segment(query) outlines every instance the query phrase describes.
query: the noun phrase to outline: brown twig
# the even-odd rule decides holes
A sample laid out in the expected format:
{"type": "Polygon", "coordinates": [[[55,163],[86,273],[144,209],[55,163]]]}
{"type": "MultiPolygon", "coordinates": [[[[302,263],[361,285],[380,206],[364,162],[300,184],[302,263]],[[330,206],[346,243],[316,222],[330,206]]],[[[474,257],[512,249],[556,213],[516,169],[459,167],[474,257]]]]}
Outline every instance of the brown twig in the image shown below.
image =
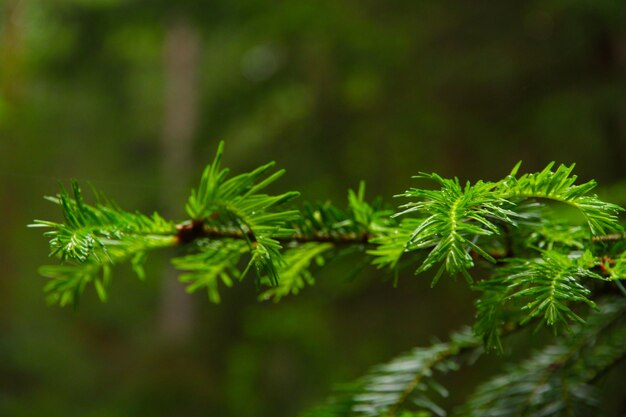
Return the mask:
{"type": "Polygon", "coordinates": [[[599,236],[595,236],[591,238],[593,242],[616,241],[626,239],[626,233],[615,233],[611,234],[599,236]]]}
{"type": "MultiPolygon", "coordinates": [[[[192,220],[194,221],[185,222],[178,225],[176,237],[179,244],[185,244],[190,243],[197,239],[203,238],[222,239],[226,238],[235,239],[245,239],[251,241],[255,241],[254,233],[248,229],[241,229],[217,227],[205,223],[199,220],[192,220]]],[[[311,242],[328,243],[332,243],[338,245],[364,245],[369,243],[373,236],[367,232],[359,233],[348,233],[344,234],[334,233],[323,233],[317,232],[310,234],[305,234],[297,232],[292,235],[275,237],[273,239],[282,243],[288,243],[292,242],[303,243],[311,242]]]]}

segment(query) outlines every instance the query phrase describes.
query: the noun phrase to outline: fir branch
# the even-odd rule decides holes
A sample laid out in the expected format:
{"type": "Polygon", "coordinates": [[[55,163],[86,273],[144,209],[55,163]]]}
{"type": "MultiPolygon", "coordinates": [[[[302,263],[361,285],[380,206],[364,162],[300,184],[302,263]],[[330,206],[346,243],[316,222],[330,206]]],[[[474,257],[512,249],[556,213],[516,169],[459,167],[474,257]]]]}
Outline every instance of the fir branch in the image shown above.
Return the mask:
{"type": "Polygon", "coordinates": [[[626,317],[626,301],[622,298],[612,300],[600,306],[599,311],[588,318],[587,323],[575,326],[569,336],[560,339],[557,344],[548,347],[520,365],[512,367],[504,373],[481,385],[456,415],[465,417],[526,416],[577,416],[584,417],[597,414],[599,405],[598,394],[594,387],[589,384],[595,380],[597,376],[613,366],[626,354],[626,327],[623,322],[626,317]]]}
{"type": "Polygon", "coordinates": [[[480,339],[474,337],[469,330],[451,334],[451,340],[446,343],[437,343],[425,348],[415,348],[411,352],[397,357],[388,363],[374,367],[363,377],[352,384],[339,387],[336,396],[329,399],[327,403],[305,414],[304,417],[316,417],[343,416],[362,417],[397,416],[400,410],[413,411],[421,411],[428,415],[446,416],[446,412],[435,402],[434,397],[446,397],[449,392],[435,380],[435,373],[445,373],[458,369],[458,356],[481,347],[480,339]]]}
{"type": "MultiPolygon", "coordinates": [[[[348,190],[348,210],[342,210],[329,203],[305,204],[301,211],[282,211],[285,200],[275,204],[255,204],[252,211],[241,202],[251,199],[273,201],[273,197],[251,194],[263,187],[252,186],[259,173],[265,172],[267,165],[251,173],[239,175],[233,185],[226,180],[225,170],[216,169],[221,159],[221,147],[213,164],[205,170],[199,190],[192,193],[188,207],[193,208],[190,214],[202,213],[206,218],[189,220],[178,225],[177,240],[181,245],[206,240],[242,240],[248,245],[242,248],[242,253],[250,252],[250,260],[240,279],[254,266],[261,284],[271,286],[259,298],[264,299],[272,298],[276,301],[288,294],[296,294],[305,284],[315,282],[308,268],[314,259],[318,265],[324,264],[324,255],[334,249],[348,244],[365,248],[376,233],[380,233],[392,222],[388,220],[389,212],[383,210],[379,201],[369,205],[365,200],[365,184],[361,182],[358,192],[348,190]],[[230,201],[222,201],[221,187],[227,187],[230,201]],[[284,213],[298,213],[298,217],[288,217],[284,213]]],[[[180,269],[194,272],[185,274],[180,278],[195,283],[189,290],[195,289],[199,282],[210,283],[211,301],[220,300],[211,270],[214,256],[190,255],[175,261],[175,266],[180,269]],[[203,268],[198,260],[203,259],[208,265],[203,268]]],[[[220,271],[223,266],[218,263],[217,267],[220,271]]],[[[239,256],[230,266],[240,260],[239,256]]],[[[266,180],[263,186],[272,181],[266,180]]]]}
{"type": "Polygon", "coordinates": [[[100,194],[96,196],[98,200],[95,205],[87,205],[83,198],[81,189],[76,181],[72,185],[73,197],[64,189],[55,197],[47,197],[48,200],[60,206],[64,219],[64,223],[36,220],[28,227],[42,227],[52,229],[43,234],[50,239],[51,256],[57,256],[64,260],[73,260],[84,263],[93,257],[97,261],[104,257],[112,261],[123,259],[128,255],[137,251],[174,245],[175,226],[155,213],[152,217],[137,213],[126,212],[100,194]]]}
{"type": "Polygon", "coordinates": [[[602,280],[601,276],[591,270],[597,263],[589,251],[574,257],[553,250],[543,252],[540,259],[509,259],[507,265],[497,269],[490,278],[480,282],[475,288],[483,293],[477,301],[477,314],[475,330],[478,335],[482,336],[487,347],[501,350],[499,335],[505,323],[517,323],[524,325],[532,319],[538,317],[549,326],[567,326],[570,321],[579,322],[584,321],[568,306],[573,303],[583,303],[593,308],[597,307],[590,297],[591,291],[581,282],[588,278],[602,280]]]}
{"type": "Polygon", "coordinates": [[[259,193],[283,175],[284,169],[269,175],[273,162],[262,166],[251,172],[238,175],[228,180],[228,170],[221,168],[223,142],[219,145],[215,160],[204,170],[199,187],[193,191],[187,204],[187,211],[192,220],[179,226],[178,240],[183,244],[197,238],[228,238],[243,239],[248,242],[252,256],[250,264],[255,266],[259,276],[268,278],[273,286],[278,285],[280,270],[288,267],[282,256],[282,244],[315,242],[339,245],[354,244],[358,245],[367,244],[380,225],[387,223],[388,212],[364,201],[365,186],[362,182],[357,192],[350,190],[348,194],[348,211],[343,211],[329,204],[305,204],[302,210],[284,209],[285,204],[297,196],[298,192],[290,192],[274,196],[259,193]]]}
{"type": "MultiPolygon", "coordinates": [[[[584,216],[591,232],[595,237],[608,231],[621,230],[617,215],[623,209],[619,206],[601,201],[596,195],[589,195],[596,183],[592,181],[576,186],[577,177],[571,173],[575,165],[568,167],[561,165],[554,171],[552,162],[542,172],[518,175],[519,163],[506,178],[497,182],[487,182],[479,181],[473,185],[468,182],[463,188],[458,179],[445,179],[436,174],[420,174],[417,178],[433,179],[441,186],[439,190],[430,190],[414,188],[399,196],[418,200],[401,206],[401,211],[393,216],[416,216],[405,220],[394,231],[398,236],[382,238],[383,250],[375,250],[370,253],[382,257],[374,264],[395,266],[403,253],[425,251],[427,255],[417,270],[418,274],[440,264],[433,280],[434,285],[445,271],[451,275],[462,273],[471,282],[469,271],[475,264],[472,252],[494,264],[496,260],[487,249],[485,242],[496,237],[508,239],[511,228],[532,225],[534,219],[542,219],[545,215],[534,210],[528,211],[527,198],[537,198],[557,201],[576,207],[584,216]],[[400,237],[404,238],[404,250],[400,250],[400,237]],[[406,237],[407,229],[414,227],[410,236],[406,237]]],[[[561,231],[555,227],[543,229],[543,234],[553,234],[547,239],[567,245],[579,244],[582,237],[578,232],[567,240],[567,233],[572,231],[572,225],[561,223],[561,231]]],[[[511,242],[505,243],[507,247],[511,248],[511,242]]],[[[547,223],[539,221],[539,226],[547,223]]]]}
{"type": "Polygon", "coordinates": [[[517,177],[517,173],[521,164],[520,161],[512,171],[499,185],[499,191],[502,198],[508,199],[514,202],[529,198],[543,198],[571,205],[580,211],[585,218],[591,232],[595,236],[602,235],[611,231],[621,231],[617,215],[624,209],[616,205],[602,201],[597,196],[588,194],[598,185],[593,180],[579,185],[574,185],[578,177],[572,174],[575,164],[568,166],[562,164],[553,172],[554,162],[547,165],[545,169],[537,173],[527,173],[517,177]]]}
{"type": "MultiPolygon", "coordinates": [[[[390,222],[385,219],[389,214],[381,209],[378,201],[371,205],[364,200],[365,186],[362,182],[357,193],[349,189],[348,196],[348,210],[342,210],[329,203],[305,204],[300,217],[296,220],[284,225],[285,229],[291,229],[293,233],[278,234],[269,239],[255,235],[253,231],[235,223],[222,222],[219,215],[212,215],[209,219],[185,221],[177,226],[177,239],[180,244],[187,245],[197,242],[225,240],[230,241],[242,241],[246,243],[242,248],[242,254],[251,253],[251,260],[243,273],[238,275],[241,280],[251,266],[261,264],[258,273],[262,285],[271,287],[263,292],[258,298],[265,299],[272,298],[276,301],[289,294],[297,294],[306,283],[311,284],[315,281],[309,270],[310,265],[314,260],[319,267],[325,263],[324,256],[334,250],[348,245],[360,247],[371,247],[370,240],[376,231],[380,232],[390,222]]],[[[206,258],[201,255],[191,255],[175,260],[175,265],[178,269],[195,272],[187,273],[180,278],[188,282],[210,281],[211,301],[218,302],[217,287],[213,284],[216,280],[207,278],[213,273],[207,273],[206,269],[211,269],[213,256],[206,258]],[[198,259],[204,259],[206,266],[202,267],[198,259]]],[[[188,287],[191,292],[196,289],[195,285],[188,287]]],[[[234,264],[242,258],[238,257],[234,264]]]]}
{"type": "Polygon", "coordinates": [[[414,230],[404,246],[404,251],[411,251],[428,249],[428,255],[417,270],[416,274],[426,271],[438,263],[442,263],[433,279],[433,286],[445,270],[450,274],[461,273],[471,282],[468,270],[474,266],[474,260],[470,254],[471,250],[493,263],[497,262],[487,251],[476,243],[476,239],[486,236],[499,235],[501,231],[496,222],[515,224],[513,219],[515,213],[504,208],[506,201],[495,192],[497,183],[479,181],[473,185],[468,182],[463,188],[458,179],[446,179],[434,174],[421,174],[414,178],[423,178],[435,180],[442,187],[438,190],[427,190],[414,188],[399,196],[419,199],[400,207],[404,209],[393,216],[417,214],[420,219],[419,225],[414,230]]]}
{"type": "Polygon", "coordinates": [[[622,209],[590,194],[596,182],[577,185],[572,166],[549,164],[542,172],[518,175],[519,163],[504,180],[461,184],[457,178],[445,179],[436,174],[422,174],[417,177],[436,181],[439,190],[412,189],[401,195],[412,200],[392,217],[379,200],[366,203],[364,182],[357,191],[349,190],[347,210],[328,203],[304,203],[299,210],[289,204],[299,193],[265,194],[265,189],[283,175],[283,170],[273,171],[274,162],[232,177],[221,166],[223,146],[221,142],[214,160],[203,172],[198,188],[193,190],[185,207],[190,219],[175,224],[160,217],[127,212],[96,193],[97,204],[87,205],[77,184],[73,182],[71,195],[63,189],[58,196],[47,198],[62,208],[63,223],[37,220],[30,226],[50,228],[43,234],[50,239],[51,255],[60,259],[61,265],[41,267],[40,273],[50,279],[45,287],[50,301],[63,305],[76,304],[87,285],[93,284],[101,301],[106,301],[112,266],[127,261],[142,280],[146,277],[143,268],[149,250],[180,244],[189,252],[172,260],[189,292],[205,289],[211,302],[220,301],[219,286],[231,286],[254,267],[260,284],[268,286],[259,298],[279,300],[315,282],[311,270],[340,254],[343,246],[352,246],[372,257],[372,265],[398,270],[402,260],[419,263],[416,274],[438,266],[433,286],[444,272],[472,279],[469,271],[480,257],[491,263],[490,276],[473,287],[481,291],[473,336],[467,332],[453,335],[450,342],[414,350],[372,370],[366,376],[342,389],[333,400],[308,415],[315,416],[405,416],[446,415],[435,399],[448,393],[435,379],[436,374],[456,370],[461,354],[471,351],[481,352],[481,345],[502,349],[500,336],[535,319],[557,329],[574,323],[572,335],[511,371],[515,378],[499,377],[480,388],[467,404],[473,415],[583,415],[596,407],[592,383],[626,354],[626,329],[615,320],[626,311],[623,300],[603,307],[586,325],[574,306],[580,303],[596,309],[589,282],[612,282],[623,289],[619,280],[626,278],[626,249],[617,216],[622,209]],[[589,228],[550,216],[546,206],[534,199],[562,202],[579,209],[589,228]]]}
{"type": "Polygon", "coordinates": [[[342,210],[329,203],[304,205],[301,211],[285,205],[299,194],[294,191],[272,196],[261,192],[284,174],[282,169],[271,174],[274,163],[264,165],[250,172],[228,178],[228,169],[221,169],[223,141],[212,163],[204,171],[198,188],[193,190],[185,208],[191,219],[177,224],[165,220],[156,214],[151,217],[125,211],[96,192],[96,205],[86,204],[78,183],[72,183],[73,196],[62,189],[58,196],[47,198],[62,208],[64,223],[37,220],[30,226],[51,228],[43,234],[50,239],[51,254],[67,264],[56,267],[44,267],[41,271],[43,275],[53,278],[52,284],[45,286],[52,299],[75,302],[87,283],[94,282],[101,298],[106,299],[105,286],[96,278],[97,274],[115,264],[129,261],[139,277],[144,279],[143,265],[149,250],[169,246],[180,245],[191,247],[198,252],[176,258],[172,263],[184,272],[180,279],[188,285],[189,292],[206,287],[211,301],[219,301],[218,281],[230,286],[234,278],[242,279],[251,268],[256,269],[259,280],[274,287],[279,286],[280,274],[285,274],[286,280],[281,286],[267,292],[277,299],[289,293],[296,293],[305,281],[312,282],[313,278],[308,271],[309,264],[314,259],[321,265],[325,253],[339,246],[352,245],[364,248],[390,224],[389,212],[383,210],[379,201],[372,204],[365,201],[365,184],[361,182],[358,191],[348,191],[348,210],[342,210]],[[240,274],[237,263],[245,254],[249,254],[247,267],[240,274]],[[283,259],[283,245],[287,246],[288,262],[283,259]],[[295,253],[303,255],[303,259],[296,258],[295,253]]]}
{"type": "Polygon", "coordinates": [[[62,305],[70,304],[77,305],[79,298],[88,283],[93,282],[99,297],[104,302],[107,297],[107,288],[110,282],[110,266],[130,260],[139,277],[143,277],[143,265],[148,251],[175,245],[175,226],[155,213],[152,217],[137,213],[126,212],[100,194],[96,194],[97,200],[96,205],[90,205],[85,202],[79,184],[72,182],[73,197],[64,189],[55,197],[46,198],[61,207],[65,223],[37,220],[28,226],[50,228],[43,235],[49,239],[51,250],[51,256],[60,258],[63,264],[44,266],[39,269],[40,274],[51,279],[44,288],[48,295],[48,301],[62,305]],[[101,272],[103,278],[97,278],[101,272]]]}
{"type": "Polygon", "coordinates": [[[275,286],[278,282],[277,269],[282,263],[280,242],[276,238],[292,235],[294,230],[288,227],[288,223],[298,219],[299,213],[294,210],[277,210],[276,208],[298,196],[298,192],[289,192],[273,196],[259,193],[284,174],[284,169],[270,174],[268,172],[276,165],[272,162],[262,166],[248,173],[244,173],[228,179],[229,170],[220,168],[224,144],[220,142],[214,161],[203,172],[199,187],[193,190],[186,206],[188,215],[195,221],[213,221],[217,226],[228,229],[237,229],[241,231],[241,236],[247,239],[252,256],[250,266],[254,265],[260,278],[266,272],[275,286]]]}
{"type": "MultiPolygon", "coordinates": [[[[414,199],[392,218],[379,201],[366,203],[364,182],[357,191],[348,191],[348,209],[343,211],[329,203],[304,204],[299,211],[285,205],[299,193],[291,192],[275,195],[264,194],[263,190],[283,175],[282,169],[271,174],[274,164],[270,163],[251,171],[228,178],[229,171],[220,167],[224,146],[220,143],[215,159],[204,171],[198,188],[193,190],[186,206],[190,219],[176,225],[155,214],[151,217],[127,212],[102,197],[93,205],[85,204],[79,185],[72,184],[73,197],[64,190],[51,200],[61,206],[65,222],[35,221],[34,226],[52,228],[44,234],[50,238],[52,254],[76,267],[84,262],[102,267],[130,260],[134,270],[143,278],[143,263],[149,250],[177,244],[197,248],[197,253],[178,258],[173,263],[186,272],[182,277],[191,290],[206,286],[213,301],[219,300],[216,282],[228,284],[254,267],[260,281],[275,287],[264,294],[277,299],[289,293],[295,293],[307,282],[313,282],[308,268],[314,258],[320,264],[340,246],[353,245],[373,256],[372,264],[397,270],[401,258],[412,252],[411,260],[423,258],[416,274],[440,264],[433,285],[445,270],[451,274],[461,273],[471,280],[468,270],[473,267],[477,255],[493,263],[502,259],[497,245],[504,245],[511,251],[516,239],[523,238],[526,246],[536,245],[549,250],[543,259],[509,260],[503,271],[510,276],[506,279],[501,274],[483,286],[485,297],[479,301],[478,331],[490,344],[496,343],[504,305],[518,298],[538,297],[524,306],[529,311],[526,320],[541,314],[548,325],[578,318],[566,304],[578,300],[594,306],[586,289],[576,281],[584,277],[599,277],[587,268],[572,268],[568,260],[554,249],[569,251],[583,247],[588,242],[572,225],[547,221],[545,216],[523,201],[532,196],[568,202],[582,210],[593,232],[615,229],[617,207],[587,195],[593,184],[574,185],[575,178],[563,165],[553,172],[550,165],[540,173],[517,176],[518,165],[505,180],[498,182],[479,182],[462,187],[458,179],[444,179],[436,174],[422,174],[418,177],[439,182],[440,190],[412,189],[401,195],[414,199]],[[250,256],[243,273],[234,274],[238,262],[246,253],[250,256]],[[522,225],[530,234],[517,233],[522,225]],[[201,244],[207,240],[225,243],[201,244]],[[280,285],[281,273],[288,278],[280,285]],[[524,272],[513,272],[516,264],[524,272]],[[227,269],[232,275],[219,275],[227,269]],[[224,257],[218,256],[217,251],[225,251],[224,257]]],[[[624,263],[619,256],[610,271],[611,277],[621,276],[624,263]]],[[[80,289],[82,281],[66,271],[67,280],[80,289]]],[[[86,266],[84,271],[97,271],[86,266]]]]}
{"type": "Polygon", "coordinates": [[[578,281],[585,278],[603,279],[601,277],[588,269],[593,266],[593,256],[588,252],[574,260],[567,256],[553,251],[544,252],[541,262],[537,262],[526,266],[526,270],[515,275],[510,287],[513,291],[510,298],[524,298],[533,299],[521,309],[528,311],[528,315],[522,320],[522,325],[537,316],[541,316],[548,325],[553,326],[560,322],[566,324],[568,320],[584,321],[568,307],[566,303],[577,302],[582,302],[591,307],[595,307],[595,303],[589,298],[590,291],[578,281]]]}

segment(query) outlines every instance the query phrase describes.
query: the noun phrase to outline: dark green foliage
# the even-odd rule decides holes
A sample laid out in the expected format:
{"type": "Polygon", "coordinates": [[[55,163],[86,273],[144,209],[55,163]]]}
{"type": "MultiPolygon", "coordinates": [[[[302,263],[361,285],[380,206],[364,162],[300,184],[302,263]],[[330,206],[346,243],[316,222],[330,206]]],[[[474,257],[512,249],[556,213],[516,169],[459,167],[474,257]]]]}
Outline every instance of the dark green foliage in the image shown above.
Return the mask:
{"type": "Polygon", "coordinates": [[[409,410],[419,416],[445,416],[446,412],[437,404],[438,399],[449,396],[448,390],[435,380],[436,375],[458,370],[459,366],[459,354],[473,351],[480,353],[480,341],[468,330],[451,335],[450,341],[445,343],[437,343],[425,348],[415,348],[411,351],[395,358],[391,362],[373,367],[366,375],[353,383],[338,387],[336,396],[330,399],[328,403],[308,413],[304,417],[348,416],[363,417],[394,416],[402,410],[409,410]]]}
{"type": "Polygon", "coordinates": [[[578,324],[567,337],[559,339],[557,343],[547,347],[519,365],[510,368],[504,373],[481,385],[458,414],[463,417],[528,416],[590,416],[599,414],[601,403],[599,398],[600,392],[592,385],[596,377],[620,360],[626,353],[626,299],[620,298],[602,304],[598,313],[591,314],[586,324],[578,324]]]}
{"type": "Polygon", "coordinates": [[[44,290],[49,293],[48,298],[48,302],[64,306],[70,304],[76,306],[87,284],[93,281],[95,287],[98,295],[101,301],[106,301],[107,297],[106,289],[110,283],[111,274],[109,265],[92,262],[86,262],[82,264],[68,263],[61,265],[52,265],[42,266],[39,270],[40,274],[51,279],[44,287],[44,290]]]}
{"type": "Polygon", "coordinates": [[[625,291],[620,282],[626,275],[626,248],[617,215],[622,209],[591,194],[595,181],[576,186],[572,166],[549,164],[542,172],[518,175],[519,163],[504,180],[466,183],[432,174],[421,174],[416,178],[434,180],[439,189],[413,188],[398,196],[411,199],[395,215],[378,200],[366,202],[364,182],[357,191],[349,190],[346,210],[329,203],[303,203],[300,208],[291,202],[299,193],[265,194],[265,189],[285,173],[281,170],[271,173],[274,163],[228,178],[228,170],[221,168],[222,142],[212,163],[203,172],[199,187],[192,192],[186,206],[189,219],[172,223],[155,214],[151,217],[124,211],[101,196],[93,206],[86,203],[76,182],[72,184],[72,196],[65,191],[50,200],[61,207],[64,223],[36,220],[33,226],[51,228],[43,234],[50,239],[51,255],[60,259],[60,265],[42,267],[40,273],[50,279],[45,288],[52,303],[75,305],[86,286],[92,282],[101,300],[106,301],[113,265],[128,261],[141,279],[145,278],[143,265],[150,250],[177,245],[187,251],[172,260],[189,292],[206,289],[210,302],[220,302],[220,288],[244,279],[252,268],[256,271],[261,300],[279,300],[315,283],[313,272],[344,252],[357,252],[377,268],[389,268],[395,272],[406,265],[417,264],[416,275],[436,268],[432,285],[444,274],[465,276],[477,293],[477,313],[473,331],[454,334],[449,342],[415,349],[375,368],[352,384],[342,386],[331,400],[309,412],[308,416],[412,417],[446,416],[442,400],[449,394],[436,377],[456,369],[470,356],[482,353],[484,348],[505,352],[503,337],[532,323],[551,328],[560,339],[526,362],[480,387],[459,414],[466,416],[585,416],[598,407],[595,377],[611,368],[624,353],[626,333],[623,324],[625,301],[600,302],[603,293],[625,291]],[[569,204],[581,213],[585,223],[564,217],[556,218],[550,202],[569,204]]]}

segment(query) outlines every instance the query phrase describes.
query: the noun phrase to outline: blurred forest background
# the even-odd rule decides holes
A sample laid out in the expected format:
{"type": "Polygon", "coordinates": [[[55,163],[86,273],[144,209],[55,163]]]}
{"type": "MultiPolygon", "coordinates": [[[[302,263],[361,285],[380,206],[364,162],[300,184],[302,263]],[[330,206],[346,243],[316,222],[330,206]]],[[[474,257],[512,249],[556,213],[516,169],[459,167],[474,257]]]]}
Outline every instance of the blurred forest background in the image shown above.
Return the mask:
{"type": "MultiPolygon", "coordinates": [[[[304,200],[345,201],[346,189],[366,179],[369,194],[390,197],[415,184],[410,176],[425,170],[472,180],[501,178],[521,159],[526,170],[542,168],[548,161],[577,162],[579,175],[621,191],[626,174],[626,3],[622,0],[492,0],[477,2],[338,0],[263,1],[259,0],[4,0],[0,1],[0,267],[0,416],[179,416],[262,417],[294,416],[324,398],[335,383],[352,380],[372,365],[473,321],[472,295],[466,283],[445,280],[431,291],[427,277],[401,276],[398,289],[393,288],[386,273],[367,268],[355,278],[350,273],[362,259],[350,258],[332,264],[318,275],[316,285],[277,304],[258,302],[254,285],[241,285],[224,292],[221,305],[211,305],[205,294],[186,295],[167,265],[167,256],[150,258],[147,281],[141,282],[126,268],[116,268],[109,302],[103,305],[90,290],[77,311],[46,306],[37,266],[50,262],[42,232],[24,227],[35,218],[59,219],[58,209],[41,198],[57,192],[58,182],[73,178],[91,182],[127,209],[158,210],[181,219],[186,195],[212,157],[219,139],[226,140],[225,164],[237,172],[274,159],[288,171],[280,190],[302,190],[304,200]]],[[[448,383],[456,402],[471,389],[478,370],[454,376],[448,383]]],[[[626,203],[625,193],[612,192],[614,202],[626,203]]]]}

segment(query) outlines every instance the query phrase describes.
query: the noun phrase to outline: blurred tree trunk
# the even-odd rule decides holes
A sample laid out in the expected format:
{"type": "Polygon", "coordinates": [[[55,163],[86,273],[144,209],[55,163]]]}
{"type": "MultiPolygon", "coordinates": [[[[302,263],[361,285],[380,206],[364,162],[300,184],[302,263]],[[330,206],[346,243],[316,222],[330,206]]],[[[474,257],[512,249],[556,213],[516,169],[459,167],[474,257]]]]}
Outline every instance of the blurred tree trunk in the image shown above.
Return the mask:
{"type": "Polygon", "coordinates": [[[26,0],[8,0],[0,9],[0,52],[0,94],[2,94],[2,99],[9,101],[13,101],[17,99],[21,90],[21,77],[23,72],[21,67],[23,39],[23,16],[26,5],[26,0]]]}
{"type": "MultiPolygon", "coordinates": [[[[163,195],[162,206],[169,216],[180,217],[181,213],[175,212],[185,198],[192,164],[193,142],[197,126],[198,100],[199,93],[198,78],[198,70],[200,46],[199,36],[195,28],[187,20],[179,19],[170,23],[166,30],[164,48],[165,88],[165,110],[162,142],[163,150],[163,163],[162,167],[163,183],[163,195]]],[[[160,332],[162,337],[168,344],[179,345],[186,343],[192,334],[193,320],[192,298],[186,294],[183,286],[177,281],[176,274],[172,269],[168,269],[164,278],[161,310],[160,315],[160,332]]]]}
{"type": "MultiPolygon", "coordinates": [[[[9,172],[15,168],[16,154],[15,132],[9,120],[9,114],[18,104],[22,95],[23,77],[23,58],[25,24],[24,20],[25,0],[5,0],[4,4],[0,1],[0,169],[9,172]]],[[[11,306],[11,295],[13,291],[11,287],[15,287],[14,272],[16,268],[16,244],[9,239],[1,239],[0,244],[0,263],[3,269],[3,273],[0,277],[0,317],[8,317],[11,306]]],[[[6,181],[0,189],[0,214],[5,224],[10,225],[19,224],[20,220],[17,201],[22,201],[24,191],[12,181],[6,181]]],[[[0,320],[0,325],[6,324],[0,320]]]]}

